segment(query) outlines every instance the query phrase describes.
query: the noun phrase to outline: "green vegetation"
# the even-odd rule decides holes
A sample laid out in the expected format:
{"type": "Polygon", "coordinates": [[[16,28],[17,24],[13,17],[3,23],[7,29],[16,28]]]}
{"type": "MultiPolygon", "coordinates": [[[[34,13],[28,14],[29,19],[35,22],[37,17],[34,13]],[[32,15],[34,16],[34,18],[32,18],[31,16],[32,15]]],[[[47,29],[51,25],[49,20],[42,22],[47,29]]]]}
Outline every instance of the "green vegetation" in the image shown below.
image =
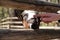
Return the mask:
{"type": "Polygon", "coordinates": [[[0,7],[0,19],[1,19],[5,18],[9,16],[9,8],[4,7],[0,7]]]}
{"type": "Polygon", "coordinates": [[[58,3],[58,0],[50,0],[50,2],[54,3],[58,3]]]}
{"type": "Polygon", "coordinates": [[[2,7],[0,7],[0,19],[3,18],[3,13],[2,15],[3,11],[2,13],[2,7]]]}

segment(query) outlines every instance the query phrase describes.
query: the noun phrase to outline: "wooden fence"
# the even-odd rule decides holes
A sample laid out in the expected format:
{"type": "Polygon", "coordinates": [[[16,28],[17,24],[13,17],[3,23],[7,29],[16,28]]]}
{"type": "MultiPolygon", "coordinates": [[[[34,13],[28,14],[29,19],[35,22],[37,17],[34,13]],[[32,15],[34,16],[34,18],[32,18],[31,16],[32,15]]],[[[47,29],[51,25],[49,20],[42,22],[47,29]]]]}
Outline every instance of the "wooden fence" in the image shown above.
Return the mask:
{"type": "Polygon", "coordinates": [[[3,29],[23,29],[24,28],[22,23],[23,22],[19,20],[18,17],[8,17],[3,19],[2,19],[0,23],[0,28],[3,29]]]}

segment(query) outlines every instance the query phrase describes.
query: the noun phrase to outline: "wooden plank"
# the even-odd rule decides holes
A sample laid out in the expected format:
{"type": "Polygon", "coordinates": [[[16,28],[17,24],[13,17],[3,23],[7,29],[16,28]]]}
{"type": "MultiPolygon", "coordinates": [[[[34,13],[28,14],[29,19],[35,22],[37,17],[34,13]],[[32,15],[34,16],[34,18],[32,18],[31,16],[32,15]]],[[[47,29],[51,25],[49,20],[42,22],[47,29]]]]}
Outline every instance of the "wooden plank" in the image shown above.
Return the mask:
{"type": "Polygon", "coordinates": [[[14,2],[7,0],[1,0],[0,2],[0,6],[8,7],[9,9],[9,7],[21,9],[19,10],[32,10],[39,11],[52,12],[58,12],[56,11],[60,10],[60,8],[58,7],[49,6],[37,5],[25,3],[20,3],[14,2]]]}

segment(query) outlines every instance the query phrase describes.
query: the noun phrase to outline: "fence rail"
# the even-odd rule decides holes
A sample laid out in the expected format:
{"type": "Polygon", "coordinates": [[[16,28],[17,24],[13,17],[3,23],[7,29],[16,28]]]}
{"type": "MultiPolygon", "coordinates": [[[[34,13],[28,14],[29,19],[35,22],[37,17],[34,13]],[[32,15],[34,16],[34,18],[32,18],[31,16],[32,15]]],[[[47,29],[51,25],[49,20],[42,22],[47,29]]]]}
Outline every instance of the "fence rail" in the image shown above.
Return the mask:
{"type": "Polygon", "coordinates": [[[0,28],[3,29],[23,29],[24,27],[21,20],[20,22],[18,18],[19,17],[8,17],[3,19],[2,19],[0,24],[0,28]]]}

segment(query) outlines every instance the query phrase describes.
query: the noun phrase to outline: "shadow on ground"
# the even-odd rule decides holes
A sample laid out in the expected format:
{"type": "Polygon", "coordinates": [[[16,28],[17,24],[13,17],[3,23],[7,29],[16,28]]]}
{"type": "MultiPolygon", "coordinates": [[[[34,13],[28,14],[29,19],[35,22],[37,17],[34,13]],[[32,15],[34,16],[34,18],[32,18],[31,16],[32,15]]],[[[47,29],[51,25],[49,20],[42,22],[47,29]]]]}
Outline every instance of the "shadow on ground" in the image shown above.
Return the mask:
{"type": "Polygon", "coordinates": [[[0,30],[0,40],[48,40],[55,39],[59,39],[60,37],[60,30],[56,30],[58,31],[54,30],[41,30],[29,31],[17,31],[5,30],[0,30]]]}

